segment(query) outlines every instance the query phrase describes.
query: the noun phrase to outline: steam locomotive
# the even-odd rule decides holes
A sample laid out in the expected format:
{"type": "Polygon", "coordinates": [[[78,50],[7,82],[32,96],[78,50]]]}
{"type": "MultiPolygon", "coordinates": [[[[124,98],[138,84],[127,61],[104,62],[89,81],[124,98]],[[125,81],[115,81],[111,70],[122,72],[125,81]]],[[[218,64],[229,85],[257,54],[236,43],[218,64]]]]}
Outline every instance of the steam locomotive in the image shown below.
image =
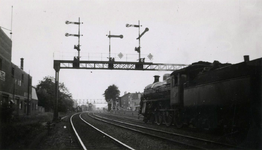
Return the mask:
{"type": "Polygon", "coordinates": [[[241,130],[249,128],[250,122],[254,122],[257,126],[261,127],[261,117],[262,65],[262,58],[250,61],[248,56],[244,56],[245,61],[237,64],[222,64],[216,60],[212,63],[199,61],[201,62],[194,63],[182,69],[174,71],[169,75],[165,75],[162,82],[159,81],[159,76],[155,76],[155,82],[145,87],[143,96],[142,96],[140,104],[140,112],[144,117],[144,122],[152,122],[159,125],[164,124],[168,126],[174,124],[178,129],[185,125],[195,126],[194,127],[208,130],[222,128],[226,130],[241,129],[241,130]]]}

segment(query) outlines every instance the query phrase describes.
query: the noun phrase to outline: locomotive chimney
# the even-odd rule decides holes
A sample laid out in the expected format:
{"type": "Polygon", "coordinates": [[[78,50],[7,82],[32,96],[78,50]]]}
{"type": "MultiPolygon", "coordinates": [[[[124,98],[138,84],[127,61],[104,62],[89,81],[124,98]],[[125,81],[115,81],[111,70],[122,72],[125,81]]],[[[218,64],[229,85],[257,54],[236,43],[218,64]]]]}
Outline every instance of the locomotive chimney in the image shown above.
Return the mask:
{"type": "Polygon", "coordinates": [[[153,83],[159,82],[159,78],[160,76],[159,75],[155,75],[154,78],[154,82],[153,83]]]}
{"type": "Polygon", "coordinates": [[[249,62],[249,55],[244,55],[244,62],[249,62]]]}
{"type": "Polygon", "coordinates": [[[23,70],[24,60],[24,58],[21,58],[20,69],[23,70]]]}

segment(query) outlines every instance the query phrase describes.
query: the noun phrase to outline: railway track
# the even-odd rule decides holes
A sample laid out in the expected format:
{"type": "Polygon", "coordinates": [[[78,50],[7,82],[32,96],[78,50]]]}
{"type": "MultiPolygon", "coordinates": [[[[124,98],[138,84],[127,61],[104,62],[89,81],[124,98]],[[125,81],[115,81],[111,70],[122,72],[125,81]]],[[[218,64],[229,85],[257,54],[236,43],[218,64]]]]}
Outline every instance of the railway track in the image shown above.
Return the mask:
{"type": "Polygon", "coordinates": [[[133,150],[133,148],[127,145],[115,138],[97,128],[84,119],[83,119],[81,115],[83,113],[78,113],[71,116],[70,121],[72,128],[79,142],[84,150],[91,149],[117,149],[121,150],[124,149],[133,150]]]}
{"type": "Polygon", "coordinates": [[[240,149],[232,145],[217,142],[205,139],[198,138],[191,136],[184,135],[175,133],[171,133],[166,131],[156,129],[131,123],[129,123],[104,117],[93,114],[88,115],[95,119],[112,125],[126,129],[146,135],[160,139],[166,141],[168,141],[174,144],[178,144],[183,145],[190,148],[191,149],[240,149]]]}

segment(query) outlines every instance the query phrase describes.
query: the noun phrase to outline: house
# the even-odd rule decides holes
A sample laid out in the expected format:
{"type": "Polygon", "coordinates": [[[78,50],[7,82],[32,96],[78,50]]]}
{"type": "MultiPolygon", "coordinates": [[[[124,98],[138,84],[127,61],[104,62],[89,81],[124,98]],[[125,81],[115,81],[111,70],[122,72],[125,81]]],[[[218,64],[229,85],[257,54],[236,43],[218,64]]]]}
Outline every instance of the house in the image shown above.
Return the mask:
{"type": "Polygon", "coordinates": [[[132,111],[138,111],[140,107],[141,95],[141,93],[131,93],[130,100],[130,107],[132,111]]]}
{"type": "Polygon", "coordinates": [[[141,97],[141,93],[137,92],[135,93],[126,93],[121,97],[120,98],[120,107],[125,110],[127,110],[138,111],[140,106],[141,97]]]}

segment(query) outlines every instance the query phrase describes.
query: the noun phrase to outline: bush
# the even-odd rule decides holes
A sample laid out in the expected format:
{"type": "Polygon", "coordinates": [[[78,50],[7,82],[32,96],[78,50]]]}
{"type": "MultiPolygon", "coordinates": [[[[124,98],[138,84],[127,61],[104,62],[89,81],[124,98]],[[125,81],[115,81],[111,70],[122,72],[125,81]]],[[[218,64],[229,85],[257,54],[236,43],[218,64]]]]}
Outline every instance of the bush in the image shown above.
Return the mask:
{"type": "Polygon", "coordinates": [[[3,123],[10,122],[11,119],[13,114],[14,108],[13,109],[12,105],[10,105],[7,103],[2,103],[4,104],[0,105],[0,119],[1,119],[0,121],[3,123]]]}
{"type": "Polygon", "coordinates": [[[32,142],[38,134],[39,134],[46,129],[45,128],[41,123],[46,122],[52,120],[52,113],[44,113],[42,114],[30,116],[20,116],[18,120],[0,124],[0,149],[26,149],[32,142]]]}

